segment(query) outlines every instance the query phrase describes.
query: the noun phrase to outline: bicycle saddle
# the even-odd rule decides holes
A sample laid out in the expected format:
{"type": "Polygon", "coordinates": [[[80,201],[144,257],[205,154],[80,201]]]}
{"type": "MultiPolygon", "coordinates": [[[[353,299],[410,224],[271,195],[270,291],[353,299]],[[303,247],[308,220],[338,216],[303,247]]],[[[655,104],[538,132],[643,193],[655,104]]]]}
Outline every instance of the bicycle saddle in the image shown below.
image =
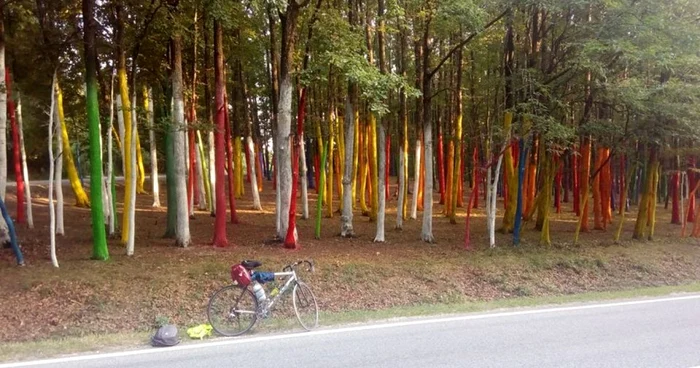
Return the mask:
{"type": "Polygon", "coordinates": [[[241,262],[241,265],[245,267],[246,269],[251,270],[252,270],[262,265],[262,262],[255,260],[245,260],[241,262]]]}

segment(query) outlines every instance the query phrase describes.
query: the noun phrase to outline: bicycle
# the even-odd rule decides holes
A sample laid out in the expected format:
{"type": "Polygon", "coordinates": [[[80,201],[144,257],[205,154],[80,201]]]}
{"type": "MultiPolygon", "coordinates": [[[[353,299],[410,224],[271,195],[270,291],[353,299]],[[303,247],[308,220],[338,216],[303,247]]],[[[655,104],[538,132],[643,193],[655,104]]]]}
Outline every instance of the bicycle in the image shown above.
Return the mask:
{"type": "Polygon", "coordinates": [[[311,289],[307,284],[300,280],[296,270],[297,265],[308,264],[308,272],[315,272],[313,260],[301,260],[284,267],[281,272],[258,272],[253,270],[263,264],[258,261],[246,260],[232,267],[231,272],[233,283],[216,291],[209,300],[207,311],[209,323],[218,334],[225,336],[237,336],[248,332],[255,324],[258,319],[268,318],[271,314],[279,299],[291,291],[294,311],[298,321],[305,330],[310,331],[318,326],[318,305],[311,289]],[[258,279],[266,278],[262,283],[280,278],[285,281],[281,289],[273,288],[268,298],[258,279]]]}

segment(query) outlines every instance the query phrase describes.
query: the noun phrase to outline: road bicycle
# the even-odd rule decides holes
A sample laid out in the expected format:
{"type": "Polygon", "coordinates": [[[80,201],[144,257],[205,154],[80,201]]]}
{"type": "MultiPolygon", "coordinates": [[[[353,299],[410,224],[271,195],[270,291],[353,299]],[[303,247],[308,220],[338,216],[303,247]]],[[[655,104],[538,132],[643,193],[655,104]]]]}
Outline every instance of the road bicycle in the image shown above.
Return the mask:
{"type": "Polygon", "coordinates": [[[318,326],[318,305],[315,297],[310,287],[300,279],[297,270],[297,266],[306,264],[308,272],[314,272],[314,265],[312,260],[301,260],[284,267],[281,272],[260,272],[253,270],[263,264],[259,261],[247,260],[232,266],[231,273],[233,283],[218,290],[210,298],[207,311],[209,323],[218,334],[225,336],[237,336],[248,332],[255,324],[257,320],[270,317],[281,298],[288,296],[291,291],[294,312],[298,321],[305,330],[312,330],[318,326]],[[262,283],[277,280],[285,282],[281,288],[275,288],[267,295],[262,287],[262,283]]]}

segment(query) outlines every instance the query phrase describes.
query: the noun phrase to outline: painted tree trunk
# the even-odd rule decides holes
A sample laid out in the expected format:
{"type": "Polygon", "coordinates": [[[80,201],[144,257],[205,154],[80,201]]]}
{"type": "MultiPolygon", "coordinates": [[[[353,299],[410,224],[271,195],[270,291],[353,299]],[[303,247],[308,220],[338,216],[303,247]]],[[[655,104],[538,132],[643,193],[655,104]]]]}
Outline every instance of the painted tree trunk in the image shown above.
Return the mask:
{"type": "MultiPolygon", "coordinates": [[[[136,155],[136,165],[134,166],[137,170],[136,193],[139,194],[148,194],[144,188],[145,180],[145,167],[143,161],[143,156],[141,148],[140,139],[140,135],[137,129],[134,136],[135,142],[134,147],[136,155]]],[[[135,92],[134,90],[133,105],[133,123],[135,127],[137,124],[137,118],[136,107],[137,101],[135,92]]]]}
{"type": "MultiPolygon", "coordinates": [[[[387,157],[385,149],[380,149],[378,153],[378,173],[380,173],[377,177],[377,200],[378,204],[377,211],[377,224],[374,242],[385,242],[385,228],[386,206],[386,177],[387,157]]],[[[380,121],[380,125],[378,130],[377,145],[382,148],[386,146],[386,124],[383,118],[380,121]]]]}
{"type": "MultiPolygon", "coordinates": [[[[533,145],[530,153],[529,160],[527,157],[526,181],[524,184],[524,213],[531,213],[531,211],[535,206],[535,197],[537,182],[536,184],[539,149],[539,137],[535,136],[533,139],[533,145]]],[[[528,217],[526,220],[530,220],[528,217]]]]}
{"type": "MultiPolygon", "coordinates": [[[[446,188],[445,181],[445,167],[444,150],[443,137],[441,129],[438,129],[437,156],[436,160],[438,165],[438,181],[440,196],[439,204],[445,204],[445,192],[446,188]]],[[[438,124],[438,128],[440,128],[440,124],[438,124]]]]}
{"type": "Polygon", "coordinates": [[[358,129],[358,138],[360,150],[359,165],[359,176],[360,182],[359,189],[360,205],[363,216],[369,216],[370,209],[367,204],[366,198],[367,184],[367,173],[369,169],[368,151],[367,142],[367,132],[366,125],[364,122],[358,129]]]}
{"type": "Polygon", "coordinates": [[[241,141],[241,137],[235,134],[233,136],[233,146],[234,172],[234,178],[235,197],[238,199],[242,198],[245,193],[245,189],[243,177],[243,164],[241,141]]]}
{"type": "Polygon", "coordinates": [[[109,127],[107,133],[107,161],[108,159],[107,168],[107,182],[110,211],[110,215],[108,221],[108,233],[110,237],[114,235],[116,231],[115,227],[116,223],[116,217],[117,215],[116,210],[115,189],[115,183],[113,169],[113,136],[112,132],[114,128],[114,107],[115,103],[114,94],[114,74],[112,74],[110,85],[110,106],[109,127]]]}
{"type": "Polygon", "coordinates": [[[20,142],[20,134],[17,123],[14,100],[12,94],[11,81],[9,69],[5,70],[6,85],[8,98],[7,103],[8,113],[10,120],[13,144],[13,154],[14,172],[16,181],[17,207],[17,215],[16,219],[17,223],[23,223],[26,221],[25,206],[25,194],[24,179],[22,167],[22,160],[20,152],[22,144],[20,142]]]}
{"type": "Polygon", "coordinates": [[[419,198],[418,198],[420,183],[421,161],[422,163],[421,152],[422,152],[421,145],[421,141],[419,138],[416,142],[415,152],[414,173],[414,181],[412,199],[411,215],[410,216],[411,219],[417,219],[417,210],[419,198]]]}
{"type": "Polygon", "coordinates": [[[370,149],[370,161],[371,183],[371,202],[372,206],[370,214],[370,221],[376,221],[378,216],[379,194],[378,186],[379,184],[378,151],[377,132],[377,120],[374,113],[371,112],[369,117],[370,121],[369,145],[370,149]]]}
{"type": "Polygon", "coordinates": [[[601,212],[603,229],[606,229],[608,224],[612,224],[612,176],[611,165],[610,148],[602,148],[602,160],[603,164],[602,169],[599,175],[601,177],[600,181],[601,203],[601,212]]]}
{"type": "Polygon", "coordinates": [[[123,118],[125,129],[123,144],[123,159],[125,170],[124,177],[125,187],[123,207],[122,228],[121,240],[122,244],[126,244],[128,237],[130,224],[129,223],[129,215],[128,208],[130,208],[131,178],[133,168],[131,165],[131,140],[133,136],[132,131],[131,102],[130,104],[125,65],[125,60],[118,70],[118,76],[119,80],[121,101],[122,107],[121,111],[123,118]]]}
{"type": "Polygon", "coordinates": [[[126,164],[124,148],[122,142],[124,142],[125,136],[125,127],[123,109],[121,95],[118,93],[115,98],[115,101],[117,113],[117,122],[119,131],[119,135],[117,138],[117,142],[119,150],[120,150],[122,167],[122,174],[126,176],[126,164]]]}
{"type": "Polygon", "coordinates": [[[589,179],[590,175],[591,153],[591,142],[590,137],[586,136],[583,140],[581,147],[580,167],[579,176],[579,192],[580,212],[580,231],[586,232],[589,230],[588,225],[588,212],[589,214],[588,198],[590,191],[589,179]]]}
{"type": "MultiPolygon", "coordinates": [[[[427,77],[428,63],[428,51],[423,54],[424,60],[423,65],[424,71],[423,86],[422,90],[423,94],[423,113],[422,117],[423,131],[424,153],[423,159],[425,164],[425,169],[420,171],[424,174],[424,182],[423,217],[421,234],[421,238],[424,242],[433,243],[434,239],[432,228],[433,184],[434,177],[433,166],[433,146],[431,97],[432,95],[430,78],[427,77]]],[[[427,50],[427,39],[423,38],[424,50],[427,50]]]]}
{"type": "Polygon", "coordinates": [[[284,242],[284,247],[287,249],[299,249],[298,238],[298,234],[296,228],[296,199],[298,186],[299,170],[299,146],[291,139],[289,148],[292,153],[292,189],[290,203],[288,226],[284,242]]]}
{"type": "MultiPolygon", "coordinates": [[[[512,148],[507,148],[504,155],[505,174],[504,182],[507,182],[507,196],[505,208],[505,212],[503,216],[501,231],[506,233],[513,231],[514,227],[515,216],[518,194],[517,176],[515,170],[512,148]]],[[[508,111],[505,113],[504,120],[504,132],[509,142],[511,139],[512,113],[508,111]]]]}
{"type": "Polygon", "coordinates": [[[62,145],[62,161],[66,168],[66,170],[70,183],[76,198],[76,206],[81,207],[90,207],[90,201],[82,186],[75,164],[70,144],[63,108],[63,97],[61,89],[57,86],[57,110],[60,133],[60,141],[62,145]]]}
{"type": "MultiPolygon", "coordinates": [[[[593,183],[593,197],[594,219],[594,230],[603,230],[602,206],[601,185],[601,175],[599,174],[594,177],[593,183]]],[[[603,148],[599,147],[597,151],[595,167],[595,172],[600,173],[602,170],[603,160],[603,148]]]]}
{"type": "Polygon", "coordinates": [[[198,130],[197,133],[198,145],[199,149],[198,156],[202,164],[202,168],[203,186],[205,192],[205,196],[206,208],[212,213],[212,188],[209,175],[209,168],[207,163],[207,159],[205,153],[205,146],[201,135],[201,131],[198,130]]]}
{"type": "MultiPolygon", "coordinates": [[[[202,149],[200,140],[195,143],[196,150],[195,155],[195,161],[197,180],[197,185],[196,185],[198,197],[198,209],[203,211],[208,209],[207,200],[207,194],[204,176],[204,164],[202,160],[203,156],[199,153],[202,149]]],[[[197,131],[197,135],[199,135],[199,131],[197,131]]]]}
{"type": "Polygon", "coordinates": [[[561,212],[562,194],[563,188],[562,181],[563,183],[563,166],[561,162],[560,156],[557,154],[554,159],[554,165],[556,172],[554,182],[555,180],[554,193],[554,205],[557,214],[560,214],[561,212]]]}
{"type": "MultiPolygon", "coordinates": [[[[317,198],[317,208],[315,230],[315,238],[320,240],[321,236],[321,225],[322,215],[323,201],[324,197],[319,194],[317,198]]],[[[328,150],[328,146],[327,142],[322,151],[321,157],[320,170],[319,185],[322,189],[324,187],[325,183],[326,170],[325,169],[328,150]]]]}
{"type": "Polygon", "coordinates": [[[575,216],[580,216],[580,208],[581,204],[580,193],[580,186],[579,163],[581,158],[574,146],[574,152],[572,152],[570,157],[571,161],[572,188],[573,198],[573,212],[577,215],[575,216]]]}
{"type": "Polygon", "coordinates": [[[34,229],[32,206],[31,187],[29,179],[24,140],[23,128],[22,107],[21,99],[18,92],[17,105],[17,111],[16,111],[19,128],[19,135],[21,154],[22,176],[26,182],[26,188],[24,192],[24,196],[27,218],[27,224],[29,229],[34,229]]]}
{"type": "MultiPolygon", "coordinates": [[[[495,234],[496,228],[495,223],[496,217],[497,191],[502,162],[505,155],[503,154],[499,154],[497,164],[494,173],[493,183],[491,185],[491,169],[488,167],[486,181],[488,185],[487,188],[487,231],[489,238],[489,247],[493,249],[496,245],[495,240],[495,234]]],[[[504,148],[500,151],[507,151],[511,149],[507,148],[505,143],[504,148]]]]}
{"type": "Polygon", "coordinates": [[[680,217],[680,199],[679,201],[680,195],[680,171],[677,171],[672,174],[671,182],[672,202],[672,215],[671,224],[681,224],[680,217]]]}
{"type": "Polygon", "coordinates": [[[520,234],[522,226],[522,219],[524,196],[523,188],[525,176],[526,163],[525,165],[528,152],[528,148],[525,145],[524,138],[519,138],[519,149],[518,170],[516,191],[514,194],[516,197],[516,208],[514,217],[513,236],[513,246],[519,246],[520,242],[520,234]]]}
{"type": "MultiPolygon", "coordinates": [[[[129,179],[130,181],[130,191],[128,194],[130,198],[128,210],[129,231],[126,246],[126,252],[127,256],[131,256],[134,254],[135,242],[135,229],[136,225],[135,218],[136,197],[137,189],[137,175],[131,174],[129,179]]],[[[137,168],[137,136],[138,138],[137,121],[135,111],[133,111],[133,116],[131,134],[132,134],[131,138],[130,157],[128,158],[131,162],[131,168],[137,168]]],[[[134,107],[136,103],[134,98],[134,107]]]]}
{"type": "Polygon", "coordinates": [[[473,208],[478,208],[479,204],[478,200],[479,198],[479,189],[481,177],[478,170],[479,164],[479,146],[480,145],[476,144],[473,151],[472,158],[472,173],[473,183],[472,188],[476,193],[474,199],[473,208]]]}
{"type": "MultiPolygon", "coordinates": [[[[622,174],[620,186],[621,187],[620,196],[620,203],[626,203],[627,199],[627,191],[621,188],[625,188],[625,183],[629,183],[631,181],[633,173],[635,172],[635,168],[632,164],[628,169],[626,175],[624,172],[624,165],[621,165],[620,169],[622,174]]],[[[619,242],[625,220],[625,216],[626,212],[623,205],[621,205],[620,219],[614,238],[615,243],[619,242]]]]}
{"type": "Polygon", "coordinates": [[[214,131],[209,131],[207,135],[208,145],[208,155],[209,161],[208,165],[209,169],[210,196],[211,208],[211,214],[215,217],[217,202],[216,197],[216,175],[217,169],[215,147],[215,136],[214,131]]]}
{"type": "MultiPolygon", "coordinates": [[[[228,106],[224,104],[224,112],[225,126],[224,130],[225,138],[225,143],[227,170],[229,201],[229,205],[231,213],[231,223],[234,224],[240,223],[237,216],[236,206],[235,183],[236,179],[234,167],[234,156],[232,147],[231,126],[229,119],[228,106]]],[[[228,100],[225,94],[224,101],[228,100]]]]}
{"type": "Polygon", "coordinates": [[[299,144],[299,148],[300,152],[299,156],[300,162],[300,182],[301,188],[302,210],[302,219],[308,219],[309,217],[308,189],[309,187],[308,174],[308,170],[306,156],[306,146],[304,138],[304,134],[302,134],[299,144]]]}
{"type": "MultiPolygon", "coordinates": [[[[687,222],[695,222],[696,202],[696,196],[689,196],[689,208],[687,212],[687,222]]],[[[696,186],[697,182],[696,174],[693,170],[689,169],[687,172],[688,181],[691,188],[696,186]]],[[[690,157],[688,163],[690,168],[695,169],[696,165],[695,157],[690,157]]],[[[1,112],[1,106],[0,108],[0,114],[1,112]]],[[[1,135],[1,128],[0,133],[1,135]]]]}
{"type": "MultiPolygon", "coordinates": [[[[5,82],[6,80],[5,72],[6,68],[5,57],[5,34],[3,22],[0,22],[0,199],[5,200],[7,181],[7,166],[8,168],[7,154],[7,90],[5,82]]],[[[3,10],[0,8],[0,13],[4,20],[3,10]]]]}
{"type": "MultiPolygon", "coordinates": [[[[56,109],[55,105],[56,95],[55,91],[56,81],[56,72],[54,72],[51,88],[51,109],[49,115],[48,140],[49,160],[49,180],[48,197],[50,229],[50,253],[52,265],[57,268],[59,267],[56,250],[56,212],[54,206],[53,193],[54,195],[54,185],[55,165],[53,141],[54,125],[54,113],[56,109]]],[[[20,260],[18,256],[18,264],[20,260]]]]}
{"type": "Polygon", "coordinates": [[[153,103],[151,94],[151,90],[144,87],[143,93],[145,109],[147,113],[147,121],[149,133],[149,142],[150,154],[151,172],[150,176],[151,180],[153,199],[152,207],[156,208],[160,207],[158,171],[158,163],[156,141],[155,137],[153,103]]]}
{"type": "Polygon", "coordinates": [[[424,193],[426,177],[425,175],[426,161],[425,141],[423,137],[423,131],[421,134],[421,153],[420,157],[421,163],[421,170],[418,176],[419,183],[418,188],[418,210],[423,212],[424,208],[424,193]]]}
{"type": "Polygon", "coordinates": [[[189,227],[189,221],[187,197],[185,150],[185,136],[184,132],[185,124],[185,112],[183,91],[182,58],[181,40],[180,35],[175,34],[171,39],[171,45],[173,58],[172,77],[173,105],[171,131],[173,142],[173,151],[175,187],[176,193],[176,217],[175,238],[176,246],[183,247],[189,246],[191,239],[189,227]]]}
{"type": "Polygon", "coordinates": [[[86,70],[85,76],[86,84],[86,105],[90,147],[89,148],[90,169],[91,201],[92,205],[91,210],[93,247],[92,258],[99,260],[107,260],[109,256],[106,240],[102,204],[102,171],[101,148],[99,143],[101,134],[98,97],[97,92],[97,67],[96,62],[97,58],[95,41],[97,24],[94,18],[94,0],[84,0],[82,5],[84,38],[84,62],[86,70]]]}
{"type": "Polygon", "coordinates": [[[56,234],[60,235],[64,235],[64,204],[62,182],[63,161],[64,147],[62,140],[62,128],[60,112],[60,95],[58,92],[58,84],[56,83],[57,90],[56,95],[57,104],[56,107],[56,121],[57,123],[55,128],[57,151],[56,155],[57,159],[54,175],[55,187],[56,185],[55,192],[57,201],[56,214],[56,234]]]}
{"type": "Polygon", "coordinates": [[[341,237],[350,237],[354,236],[353,221],[353,199],[354,195],[353,182],[353,174],[355,151],[355,108],[352,100],[353,96],[354,86],[352,85],[348,87],[348,95],[345,102],[345,117],[344,121],[345,139],[345,165],[343,175],[343,203],[341,217],[340,221],[341,225],[341,237]]]}
{"type": "Polygon", "coordinates": [[[540,244],[549,246],[551,245],[550,228],[550,216],[552,205],[552,187],[555,180],[555,159],[549,154],[547,154],[545,146],[544,148],[543,146],[541,159],[544,166],[544,179],[541,199],[542,203],[540,207],[543,209],[543,218],[540,237],[540,244]]]}
{"type": "MultiPolygon", "coordinates": [[[[258,211],[262,210],[258,186],[258,174],[257,170],[256,165],[251,162],[249,166],[250,176],[251,191],[253,198],[253,209],[258,211]]],[[[255,157],[255,148],[252,136],[249,135],[246,139],[247,141],[247,151],[250,157],[255,157]]],[[[307,212],[308,212],[308,204],[307,207],[307,212]]],[[[308,218],[308,214],[307,215],[305,218],[308,218]]]]}
{"type": "Polygon", "coordinates": [[[644,238],[650,224],[649,217],[651,206],[656,204],[650,202],[652,199],[652,192],[656,189],[652,187],[654,182],[654,168],[656,164],[656,153],[654,148],[650,148],[649,158],[646,164],[647,166],[646,174],[644,178],[643,190],[638,211],[633,234],[633,239],[639,240],[644,238]]]}
{"type": "Polygon", "coordinates": [[[331,218],[333,217],[333,197],[334,171],[335,157],[334,153],[335,151],[334,146],[336,145],[335,138],[335,122],[336,118],[335,114],[335,110],[330,102],[328,115],[329,119],[329,135],[328,139],[329,141],[328,164],[326,180],[325,199],[327,209],[326,212],[326,217],[331,218]]]}
{"type": "MultiPolygon", "coordinates": [[[[451,182],[450,186],[451,190],[450,197],[450,223],[457,224],[456,218],[457,206],[459,205],[461,177],[460,173],[462,166],[462,154],[463,146],[462,142],[463,130],[463,109],[462,92],[460,87],[456,93],[456,118],[455,123],[454,150],[451,146],[449,153],[453,160],[447,162],[451,164],[450,172],[451,170],[450,178],[451,182]]],[[[461,86],[461,69],[462,52],[458,51],[457,58],[459,64],[457,67],[457,86],[461,86]]],[[[478,190],[474,188],[471,190],[475,191],[478,197],[478,190]]]]}
{"type": "MultiPolygon", "coordinates": [[[[214,135],[215,157],[215,176],[216,180],[215,185],[216,198],[215,207],[215,225],[214,230],[213,245],[217,247],[224,247],[228,245],[228,240],[226,236],[226,190],[225,186],[226,182],[225,170],[226,162],[226,151],[228,135],[226,112],[225,86],[224,75],[223,36],[222,27],[218,21],[215,21],[214,26],[215,61],[214,65],[215,69],[215,106],[214,115],[215,124],[214,135]]],[[[230,181],[234,179],[229,176],[228,180],[230,181]]]]}

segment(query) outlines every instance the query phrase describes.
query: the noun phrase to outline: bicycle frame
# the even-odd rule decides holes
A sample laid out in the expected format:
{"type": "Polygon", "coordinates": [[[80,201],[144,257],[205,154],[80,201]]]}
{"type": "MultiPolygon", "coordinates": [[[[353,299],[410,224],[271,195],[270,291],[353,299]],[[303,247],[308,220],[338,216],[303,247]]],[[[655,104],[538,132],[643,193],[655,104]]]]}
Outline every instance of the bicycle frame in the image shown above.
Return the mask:
{"type": "Polygon", "coordinates": [[[280,277],[288,277],[282,287],[277,294],[272,299],[268,299],[266,305],[260,306],[263,312],[271,311],[278,300],[282,296],[287,292],[292,285],[296,283],[297,279],[296,272],[293,270],[289,272],[275,272],[274,274],[275,278],[280,277]]]}

